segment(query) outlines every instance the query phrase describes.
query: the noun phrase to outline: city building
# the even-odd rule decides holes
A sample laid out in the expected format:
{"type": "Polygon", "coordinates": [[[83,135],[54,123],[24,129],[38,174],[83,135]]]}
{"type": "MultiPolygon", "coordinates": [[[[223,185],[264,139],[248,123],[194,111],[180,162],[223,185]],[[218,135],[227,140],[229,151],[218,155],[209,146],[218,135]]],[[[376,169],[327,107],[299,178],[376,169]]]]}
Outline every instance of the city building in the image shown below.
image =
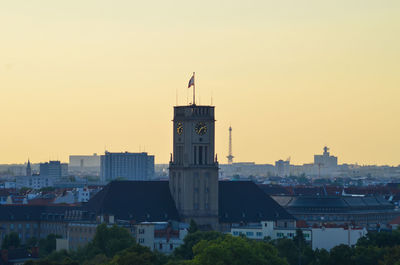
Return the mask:
{"type": "Polygon", "coordinates": [[[288,159],[286,160],[279,160],[275,162],[275,165],[276,175],[280,177],[286,177],[290,175],[290,160],[288,159]]]}
{"type": "Polygon", "coordinates": [[[324,150],[323,154],[321,155],[314,155],[314,165],[327,168],[333,168],[337,166],[338,165],[337,160],[338,162],[337,157],[333,156],[331,156],[329,152],[329,149],[326,145],[323,150],[324,150]]]}
{"type": "Polygon", "coordinates": [[[343,244],[349,246],[354,246],[361,237],[366,236],[368,232],[366,228],[349,226],[347,227],[326,227],[323,226],[319,227],[312,227],[312,250],[321,249],[325,249],[329,251],[334,247],[343,244]]]}
{"type": "Polygon", "coordinates": [[[69,158],[69,165],[68,169],[70,173],[75,174],[81,175],[83,174],[92,175],[96,175],[98,176],[100,172],[100,156],[95,153],[96,154],[90,155],[92,156],[86,155],[70,155],[69,158]]]}
{"type": "Polygon", "coordinates": [[[57,179],[68,176],[68,164],[64,163],[62,163],[59,161],[48,161],[50,162],[40,163],[40,175],[46,177],[57,179]]]}
{"type": "Polygon", "coordinates": [[[148,247],[152,250],[155,250],[162,253],[168,254],[172,253],[175,249],[184,243],[183,239],[187,235],[188,231],[189,225],[185,223],[173,222],[143,222],[134,226],[135,236],[137,243],[148,247]]]}
{"type": "Polygon", "coordinates": [[[57,179],[54,177],[52,177],[44,175],[34,175],[32,176],[27,176],[17,177],[16,179],[16,183],[15,183],[17,188],[23,188],[23,187],[35,189],[40,189],[46,187],[50,187],[54,186],[54,181],[57,179]]]}
{"type": "Polygon", "coordinates": [[[244,225],[238,225],[232,226],[230,233],[234,236],[245,236],[250,239],[261,240],[268,238],[273,240],[285,238],[292,239],[295,237],[298,229],[302,231],[305,241],[311,246],[313,250],[322,249],[329,251],[334,247],[342,244],[350,246],[350,247],[355,245],[359,239],[367,234],[367,230],[365,228],[354,226],[334,226],[330,225],[322,226],[294,227],[277,227],[274,222],[259,222],[261,223],[256,223],[244,225]]]}
{"type": "Polygon", "coordinates": [[[391,220],[400,215],[400,213],[393,204],[388,201],[383,197],[379,196],[292,196],[273,196],[274,199],[282,205],[285,209],[299,220],[303,220],[312,225],[314,224],[329,223],[340,225],[347,224],[353,224],[369,228],[376,228],[377,225],[388,225],[391,220]]]}
{"type": "Polygon", "coordinates": [[[201,225],[206,224],[218,224],[218,162],[215,156],[215,149],[214,145],[215,139],[215,110],[213,106],[198,106],[193,104],[188,106],[174,106],[173,131],[173,154],[171,158],[169,170],[170,172],[170,189],[178,211],[187,223],[192,219],[201,225]]]}
{"type": "MultiPolygon", "coordinates": [[[[57,234],[68,241],[60,242],[63,247],[69,246],[73,248],[87,243],[93,234],[96,226],[104,221],[95,218],[108,219],[107,224],[115,223],[128,228],[133,233],[135,224],[154,228],[152,247],[167,253],[171,251],[181,242],[185,232],[185,226],[173,224],[181,222],[188,223],[192,219],[196,221],[201,229],[208,230],[214,229],[223,232],[229,232],[232,226],[239,224],[248,224],[266,221],[274,222],[276,227],[286,228],[295,227],[295,218],[269,196],[252,181],[218,181],[218,163],[215,151],[214,124],[214,106],[198,106],[193,104],[188,106],[178,106],[174,108],[174,125],[173,154],[169,165],[170,175],[169,181],[145,181],[148,172],[154,173],[154,157],[143,153],[136,154],[128,153],[106,153],[101,158],[102,173],[105,180],[113,180],[100,191],[90,198],[88,202],[80,205],[57,206],[39,205],[22,205],[26,197],[20,198],[19,205],[0,205],[0,225],[4,225],[2,232],[18,231],[23,243],[32,236],[42,238],[50,233],[57,234]],[[119,178],[135,179],[140,181],[115,180],[119,178]]],[[[56,174],[47,167],[51,164],[61,165],[57,163],[46,163],[41,170],[51,176],[56,174]]],[[[64,202],[73,200],[72,195],[58,200],[64,202]]]]}
{"type": "MultiPolygon", "coordinates": [[[[232,227],[230,233],[234,236],[238,236],[243,235],[250,239],[261,240],[266,239],[264,238],[269,238],[273,240],[277,239],[286,238],[293,239],[296,234],[296,230],[298,229],[294,223],[290,223],[283,226],[277,226],[276,222],[272,221],[262,221],[257,223],[245,224],[246,225],[241,224],[237,224],[232,227]]],[[[310,228],[306,229],[302,229],[304,238],[307,242],[311,242],[312,237],[310,228]]]]}
{"type": "Polygon", "coordinates": [[[154,175],[154,156],[145,152],[139,153],[133,153],[125,152],[117,153],[105,152],[105,154],[101,156],[101,180],[106,182],[118,179],[135,180],[149,180],[153,179],[154,175]]]}

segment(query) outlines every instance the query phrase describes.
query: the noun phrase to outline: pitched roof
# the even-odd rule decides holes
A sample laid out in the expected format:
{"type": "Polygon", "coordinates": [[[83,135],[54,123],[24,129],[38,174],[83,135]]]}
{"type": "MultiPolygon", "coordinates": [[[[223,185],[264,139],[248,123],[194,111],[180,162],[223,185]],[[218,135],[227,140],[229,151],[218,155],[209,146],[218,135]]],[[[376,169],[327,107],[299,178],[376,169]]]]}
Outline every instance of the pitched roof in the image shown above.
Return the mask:
{"type": "MultiPolygon", "coordinates": [[[[85,206],[90,211],[94,211],[98,214],[114,214],[118,219],[127,220],[134,220],[138,222],[145,221],[156,221],[179,220],[179,215],[169,189],[169,185],[168,181],[116,181],[110,183],[101,191],[92,198],[85,206]]],[[[219,210],[220,222],[255,222],[263,220],[290,219],[294,219],[294,217],[288,213],[271,198],[264,193],[257,185],[250,181],[219,181],[219,210]]]]}
{"type": "MultiPolygon", "coordinates": [[[[0,220],[53,220],[53,215],[60,215],[62,219],[66,211],[69,210],[79,209],[97,214],[113,214],[117,219],[124,220],[135,220],[136,222],[151,221],[157,221],[180,220],[180,218],[173,199],[170,193],[168,181],[116,181],[108,184],[82,207],[62,206],[22,205],[8,205],[0,206],[0,220]]],[[[250,181],[219,181],[219,220],[223,223],[246,222],[257,222],[265,220],[290,219],[296,219],[269,196],[264,193],[256,184],[250,181]]]]}
{"type": "Polygon", "coordinates": [[[381,209],[393,209],[394,205],[389,202],[382,197],[378,196],[357,197],[337,196],[299,196],[294,198],[288,203],[287,207],[290,209],[301,208],[324,208],[328,207],[335,208],[341,208],[350,209],[354,208],[361,209],[374,209],[372,208],[381,209]]]}
{"type": "Polygon", "coordinates": [[[0,221],[7,221],[11,220],[16,221],[25,221],[54,220],[60,220],[63,218],[64,214],[67,209],[71,209],[71,207],[63,206],[54,206],[32,205],[0,205],[0,221]]]}
{"type": "Polygon", "coordinates": [[[169,183],[166,181],[113,181],[106,186],[83,206],[90,211],[94,211],[97,214],[111,214],[115,215],[117,219],[126,220],[134,220],[138,222],[147,221],[158,221],[179,220],[179,215],[172,197],[169,190],[169,183]]]}
{"type": "Polygon", "coordinates": [[[219,181],[219,220],[224,223],[245,222],[256,222],[268,220],[289,219],[296,219],[290,214],[274,200],[263,192],[253,181],[219,181]]]}

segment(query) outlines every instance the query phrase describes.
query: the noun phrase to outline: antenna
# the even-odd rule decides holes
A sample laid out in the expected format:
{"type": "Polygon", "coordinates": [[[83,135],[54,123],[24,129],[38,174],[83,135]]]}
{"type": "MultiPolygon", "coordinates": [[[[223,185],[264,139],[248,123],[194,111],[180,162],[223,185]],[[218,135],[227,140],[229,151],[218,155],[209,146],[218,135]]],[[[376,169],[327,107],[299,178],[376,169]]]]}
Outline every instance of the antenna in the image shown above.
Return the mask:
{"type": "Polygon", "coordinates": [[[228,164],[232,164],[233,162],[234,155],[233,157],[232,152],[232,128],[230,125],[229,130],[229,155],[227,156],[228,160],[228,164]]]}

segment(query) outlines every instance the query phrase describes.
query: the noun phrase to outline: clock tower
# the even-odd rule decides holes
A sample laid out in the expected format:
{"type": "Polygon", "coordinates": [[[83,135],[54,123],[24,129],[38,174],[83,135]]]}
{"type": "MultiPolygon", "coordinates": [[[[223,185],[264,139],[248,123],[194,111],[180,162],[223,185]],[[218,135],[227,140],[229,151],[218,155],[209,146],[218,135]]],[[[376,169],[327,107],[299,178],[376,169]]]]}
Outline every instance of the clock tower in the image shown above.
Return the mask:
{"type": "Polygon", "coordinates": [[[173,152],[169,167],[169,182],[170,190],[180,215],[185,222],[189,222],[192,218],[198,225],[209,225],[215,229],[218,223],[218,163],[215,157],[215,125],[214,106],[205,106],[192,104],[187,106],[174,106],[173,131],[173,152]]]}

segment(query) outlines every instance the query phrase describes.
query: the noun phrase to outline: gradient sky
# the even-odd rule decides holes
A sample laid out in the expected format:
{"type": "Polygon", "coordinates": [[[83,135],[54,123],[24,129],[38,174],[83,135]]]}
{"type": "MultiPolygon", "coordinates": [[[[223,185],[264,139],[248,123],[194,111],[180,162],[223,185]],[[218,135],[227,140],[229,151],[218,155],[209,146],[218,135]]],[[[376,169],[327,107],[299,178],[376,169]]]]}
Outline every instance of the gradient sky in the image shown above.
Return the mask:
{"type": "Polygon", "coordinates": [[[188,92],[186,88],[191,72],[195,71],[199,103],[210,104],[211,96],[216,107],[216,145],[220,161],[225,163],[228,146],[228,126],[232,124],[235,161],[254,161],[258,163],[272,163],[276,160],[290,157],[295,164],[312,162],[313,154],[322,152],[323,145],[331,146],[331,152],[339,157],[339,163],[382,164],[399,165],[400,158],[400,0],[271,1],[267,0],[171,1],[73,0],[65,1],[43,0],[16,0],[0,2],[0,163],[21,163],[30,158],[34,163],[54,159],[68,161],[68,154],[88,154],[108,151],[147,151],[156,155],[156,163],[167,163],[172,147],[172,113],[178,92],[178,104],[186,104],[188,92]]]}

